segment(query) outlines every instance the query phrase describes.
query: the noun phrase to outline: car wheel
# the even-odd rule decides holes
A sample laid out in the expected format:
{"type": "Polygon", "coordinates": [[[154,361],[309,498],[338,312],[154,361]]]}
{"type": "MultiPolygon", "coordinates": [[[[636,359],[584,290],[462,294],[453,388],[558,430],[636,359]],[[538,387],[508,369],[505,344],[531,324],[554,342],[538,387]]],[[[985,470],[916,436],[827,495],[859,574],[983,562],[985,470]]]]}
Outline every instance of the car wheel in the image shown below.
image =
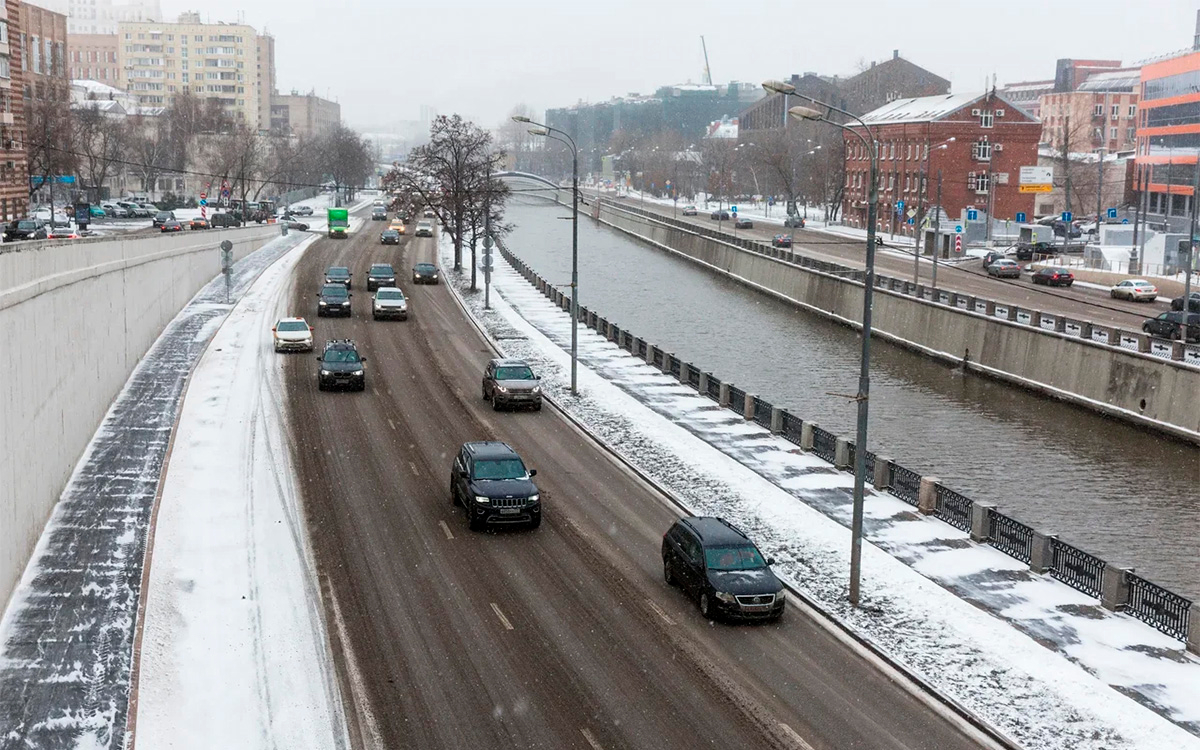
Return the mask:
{"type": "Polygon", "coordinates": [[[324,391],[326,390],[326,386],[323,382],[319,380],[318,383],[318,387],[319,391],[324,391]]]}
{"type": "Polygon", "coordinates": [[[1110,298],[1114,299],[1118,299],[1119,298],[1119,294],[1115,291],[1110,291],[1110,298]]]}
{"type": "Polygon", "coordinates": [[[529,527],[531,530],[539,528],[541,524],[541,515],[540,513],[530,521],[529,527]]]}
{"type": "Polygon", "coordinates": [[[669,559],[664,559],[664,581],[667,585],[672,587],[676,585],[676,581],[674,577],[672,568],[669,559]]]}
{"type": "Polygon", "coordinates": [[[487,392],[486,385],[482,386],[481,387],[482,398],[485,402],[489,400],[489,396],[487,392]]]}
{"type": "Polygon", "coordinates": [[[495,396],[495,393],[493,392],[490,398],[491,404],[493,411],[500,411],[500,405],[495,396]]]}
{"type": "Polygon", "coordinates": [[[450,489],[450,494],[452,507],[455,507],[461,504],[460,503],[457,494],[455,490],[455,486],[453,480],[451,480],[450,489]]]}
{"type": "Polygon", "coordinates": [[[483,523],[475,518],[471,511],[472,510],[465,502],[463,506],[467,516],[468,529],[472,531],[480,531],[483,527],[483,523]]]}
{"type": "Polygon", "coordinates": [[[534,411],[536,411],[540,412],[542,409],[542,402],[538,401],[540,402],[536,403],[534,407],[534,411]]]}
{"type": "Polygon", "coordinates": [[[1068,288],[1070,288],[1073,284],[1073,282],[1066,282],[1064,286],[1068,288]]]}
{"type": "Polygon", "coordinates": [[[706,592],[701,592],[699,599],[699,608],[702,615],[706,618],[712,619],[711,616],[711,606],[709,597],[706,592]]]}

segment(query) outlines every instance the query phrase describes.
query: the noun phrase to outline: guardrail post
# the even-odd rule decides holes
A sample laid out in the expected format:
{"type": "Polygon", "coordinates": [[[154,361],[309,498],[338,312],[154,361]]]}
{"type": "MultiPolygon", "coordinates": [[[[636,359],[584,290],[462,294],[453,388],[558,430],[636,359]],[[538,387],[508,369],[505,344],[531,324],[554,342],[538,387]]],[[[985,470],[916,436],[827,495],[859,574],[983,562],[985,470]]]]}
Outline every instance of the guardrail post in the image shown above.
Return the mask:
{"type": "Polygon", "coordinates": [[[721,408],[728,408],[730,404],[730,387],[732,384],[723,382],[719,386],[718,403],[721,408]]]}
{"type": "MultiPolygon", "coordinates": [[[[668,375],[672,375],[671,370],[671,363],[674,356],[673,354],[664,352],[663,357],[662,373],[668,375]]],[[[682,373],[682,365],[681,367],[681,375],[682,373]]]]}
{"type": "Polygon", "coordinates": [[[1015,322],[1018,320],[1018,316],[1019,308],[1013,305],[1009,305],[1007,308],[1007,312],[1006,319],[1011,322],[1015,322]]]}
{"type": "Polygon", "coordinates": [[[1128,603],[1129,597],[1128,573],[1134,572],[1134,568],[1126,565],[1116,565],[1106,562],[1102,573],[1101,592],[1101,603],[1104,608],[1113,611],[1119,611],[1125,608],[1128,603]]]}
{"type": "Polygon", "coordinates": [[[774,434],[780,434],[784,432],[783,419],[784,410],[774,406],[772,406],[771,412],[770,431],[774,434]]]}
{"type": "Polygon", "coordinates": [[[647,345],[645,359],[646,363],[652,366],[654,365],[654,358],[656,347],[654,344],[647,342],[647,345]]]}
{"type": "Polygon", "coordinates": [[[987,300],[985,303],[985,308],[984,313],[989,317],[995,317],[995,310],[996,306],[995,302],[991,300],[987,300]]]}
{"type": "Polygon", "coordinates": [[[1174,341],[1172,344],[1171,359],[1175,361],[1182,361],[1185,359],[1186,349],[1185,341],[1174,341]]]}
{"type": "Polygon", "coordinates": [[[970,537],[973,541],[981,543],[987,541],[990,537],[990,511],[996,508],[995,504],[980,502],[976,501],[972,503],[972,511],[970,537]]]}
{"type": "Polygon", "coordinates": [[[920,513],[924,515],[928,515],[934,513],[936,506],[936,487],[939,481],[936,477],[929,477],[923,476],[920,480],[918,496],[918,503],[917,508],[920,513]]]}
{"type": "Polygon", "coordinates": [[[1065,333],[1066,329],[1066,325],[1067,319],[1061,315],[1056,315],[1054,322],[1054,332],[1065,333]]]}
{"type": "Polygon", "coordinates": [[[950,307],[957,307],[958,303],[959,296],[957,292],[948,292],[948,298],[946,304],[950,307]]]}
{"type": "Polygon", "coordinates": [[[1041,328],[1042,313],[1039,311],[1030,311],[1030,317],[1029,326],[1037,329],[1041,328]]]}
{"type": "Polygon", "coordinates": [[[850,467],[850,441],[844,437],[837,437],[835,442],[834,463],[835,469],[844,470],[850,467]]]}
{"type": "Polygon", "coordinates": [[[1092,340],[1093,336],[1093,324],[1089,322],[1080,322],[1080,328],[1079,337],[1085,340],[1092,340]]]}
{"type": "Polygon", "coordinates": [[[697,389],[700,394],[707,396],[708,392],[709,376],[707,372],[701,371],[699,373],[699,381],[697,389]]]}
{"type": "Polygon", "coordinates": [[[755,408],[754,410],[756,396],[748,392],[744,395],[743,408],[743,415],[745,420],[753,420],[755,415],[755,408]]]}
{"type": "Polygon", "coordinates": [[[617,327],[613,322],[609,321],[607,323],[607,329],[605,332],[606,338],[611,341],[615,340],[617,327]]]}
{"type": "Polygon", "coordinates": [[[1050,568],[1053,561],[1051,542],[1059,537],[1054,533],[1043,533],[1035,530],[1032,539],[1029,565],[1032,572],[1039,574],[1045,574],[1050,568]]]}
{"type": "Polygon", "coordinates": [[[976,297],[972,295],[964,295],[965,303],[965,309],[970,312],[976,312],[976,297]]]}
{"type": "Polygon", "coordinates": [[[926,288],[924,284],[917,284],[915,291],[915,296],[920,299],[924,299],[926,295],[926,288]]]}
{"type": "Polygon", "coordinates": [[[680,361],[680,365],[679,382],[685,385],[689,385],[689,378],[691,365],[688,363],[680,361]]]}
{"type": "Polygon", "coordinates": [[[875,461],[874,470],[875,468],[872,484],[877,491],[885,491],[889,485],[891,458],[877,455],[875,461]]]}
{"type": "Polygon", "coordinates": [[[1130,334],[1137,340],[1137,350],[1141,353],[1149,353],[1151,349],[1152,340],[1150,336],[1143,333],[1130,334]]]}
{"type": "Polygon", "coordinates": [[[801,429],[801,436],[800,449],[806,452],[811,452],[814,444],[814,431],[819,425],[815,422],[810,422],[806,420],[802,422],[801,429]]]}
{"type": "Polygon", "coordinates": [[[1192,619],[1189,623],[1189,627],[1187,639],[1187,650],[1194,654],[1200,655],[1200,622],[1192,619]]]}

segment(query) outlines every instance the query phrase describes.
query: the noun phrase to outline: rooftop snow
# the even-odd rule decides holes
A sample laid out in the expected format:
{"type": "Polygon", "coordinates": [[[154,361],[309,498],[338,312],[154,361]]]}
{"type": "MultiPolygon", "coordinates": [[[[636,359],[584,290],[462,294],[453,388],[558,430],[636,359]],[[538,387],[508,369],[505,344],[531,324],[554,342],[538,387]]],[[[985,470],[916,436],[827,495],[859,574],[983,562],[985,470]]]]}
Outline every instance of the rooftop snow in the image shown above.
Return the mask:
{"type": "Polygon", "coordinates": [[[985,97],[986,93],[978,92],[965,94],[953,94],[901,99],[889,103],[863,116],[864,122],[884,124],[912,122],[923,122],[939,120],[985,97]]]}
{"type": "Polygon", "coordinates": [[[1140,81],[1140,69],[1126,69],[1115,71],[1095,74],[1090,76],[1076,89],[1081,92],[1089,91],[1094,92],[1132,92],[1138,88],[1140,81]]]}

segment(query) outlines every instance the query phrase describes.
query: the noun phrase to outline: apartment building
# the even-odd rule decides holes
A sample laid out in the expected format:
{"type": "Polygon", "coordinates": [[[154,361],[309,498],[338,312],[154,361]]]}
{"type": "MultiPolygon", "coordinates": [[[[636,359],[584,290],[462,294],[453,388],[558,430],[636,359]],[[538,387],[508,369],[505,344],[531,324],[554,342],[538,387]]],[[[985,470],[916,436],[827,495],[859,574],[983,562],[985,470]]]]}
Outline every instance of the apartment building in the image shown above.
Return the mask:
{"type": "Polygon", "coordinates": [[[116,34],[74,34],[69,32],[69,18],[67,43],[69,76],[73,80],[92,80],[116,87],[119,81],[118,69],[118,47],[116,34]]]}
{"type": "Polygon", "coordinates": [[[270,128],[272,133],[309,138],[329,132],[340,122],[340,104],[320,97],[313,93],[302,95],[294,91],[289,95],[276,95],[272,97],[270,116],[270,128]]]}
{"type": "Polygon", "coordinates": [[[20,63],[20,0],[6,0],[0,7],[0,215],[6,221],[26,216],[29,208],[29,183],[25,142],[24,72],[20,63]]]}
{"type": "Polygon", "coordinates": [[[1134,149],[1136,142],[1136,118],[1140,85],[1140,68],[1126,68],[1091,74],[1075,91],[1045,94],[1041,98],[1040,111],[1043,123],[1042,143],[1059,148],[1068,143],[1072,152],[1101,151],[1116,152],[1134,149]]]}
{"type": "Polygon", "coordinates": [[[26,2],[19,2],[19,40],[21,68],[25,74],[23,82],[23,93],[26,98],[60,102],[65,107],[69,97],[69,84],[67,60],[67,16],[26,2]]]}
{"type": "Polygon", "coordinates": [[[271,97],[274,92],[274,40],[245,24],[202,23],[198,13],[184,13],[176,23],[138,22],[119,23],[117,36],[118,86],[135,95],[142,106],[169,106],[174,97],[186,91],[200,98],[217,101],[236,120],[258,131],[270,128],[271,97]]]}
{"type": "Polygon", "coordinates": [[[126,0],[122,3],[111,0],[38,0],[38,4],[47,9],[65,15],[67,19],[67,34],[115,35],[120,22],[159,21],[162,17],[159,0],[126,0]]]}

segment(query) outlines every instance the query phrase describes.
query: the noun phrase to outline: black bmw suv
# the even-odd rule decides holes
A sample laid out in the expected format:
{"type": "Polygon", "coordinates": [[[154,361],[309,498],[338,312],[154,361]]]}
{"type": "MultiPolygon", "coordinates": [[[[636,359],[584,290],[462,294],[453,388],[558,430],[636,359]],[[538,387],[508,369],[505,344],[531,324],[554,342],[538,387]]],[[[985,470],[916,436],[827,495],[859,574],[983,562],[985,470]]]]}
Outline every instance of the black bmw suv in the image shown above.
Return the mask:
{"type": "Polygon", "coordinates": [[[479,530],[490,524],[526,524],[531,528],[537,528],[541,522],[540,489],[531,481],[537,472],[533,469],[527,469],[518,454],[506,443],[494,441],[468,442],[460,448],[452,467],[450,485],[451,502],[464,508],[470,529],[479,530]]]}
{"type": "Polygon", "coordinates": [[[326,283],[321,288],[318,294],[318,317],[337,315],[350,317],[352,313],[350,299],[352,295],[342,283],[326,283]]]}
{"type": "Polygon", "coordinates": [[[318,377],[318,388],[323,391],[333,388],[342,388],[360,391],[365,390],[365,371],[363,366],[366,361],[366,357],[361,357],[354,342],[348,339],[328,341],[325,345],[322,354],[317,356],[319,362],[318,377]]]}
{"type": "Polygon", "coordinates": [[[392,287],[396,286],[396,275],[393,268],[390,264],[382,263],[370,265],[367,277],[367,287],[368,291],[375,291],[381,287],[392,287]]]}
{"type": "Polygon", "coordinates": [[[774,561],[764,556],[744,533],[723,519],[712,517],[685,517],[678,520],[664,535],[662,546],[664,578],[668,585],[677,585],[690,597],[697,600],[701,612],[706,618],[753,619],[778,620],[783,614],[785,603],[783,587],[769,567],[774,561]]]}

